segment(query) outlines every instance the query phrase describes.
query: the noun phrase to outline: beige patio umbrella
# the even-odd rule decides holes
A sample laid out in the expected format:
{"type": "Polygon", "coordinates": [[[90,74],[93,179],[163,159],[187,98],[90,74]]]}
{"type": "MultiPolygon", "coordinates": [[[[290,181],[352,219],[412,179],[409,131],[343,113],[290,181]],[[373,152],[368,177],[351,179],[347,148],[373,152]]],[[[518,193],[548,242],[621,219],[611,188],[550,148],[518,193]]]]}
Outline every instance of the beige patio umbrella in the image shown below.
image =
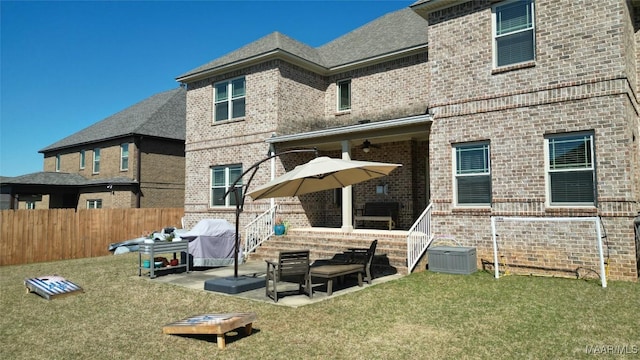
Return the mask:
{"type": "Polygon", "coordinates": [[[291,171],[247,193],[255,200],[266,198],[295,196],[325,190],[339,188],[387,175],[401,164],[348,160],[325,157],[318,157],[305,164],[299,165],[291,171]]]}

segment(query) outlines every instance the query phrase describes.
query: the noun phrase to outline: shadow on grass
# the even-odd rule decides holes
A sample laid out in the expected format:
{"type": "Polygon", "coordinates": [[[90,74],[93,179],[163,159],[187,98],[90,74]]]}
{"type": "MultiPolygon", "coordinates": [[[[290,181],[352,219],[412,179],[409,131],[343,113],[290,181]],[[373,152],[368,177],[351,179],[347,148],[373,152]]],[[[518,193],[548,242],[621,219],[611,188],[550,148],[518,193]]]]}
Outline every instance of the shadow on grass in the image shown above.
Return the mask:
{"type": "MultiPolygon", "coordinates": [[[[258,328],[253,328],[251,334],[247,335],[242,327],[225,333],[225,342],[227,345],[234,342],[261,332],[258,328]]],[[[176,336],[184,338],[197,340],[204,341],[210,343],[217,343],[217,334],[172,334],[172,336],[176,336]]]]}

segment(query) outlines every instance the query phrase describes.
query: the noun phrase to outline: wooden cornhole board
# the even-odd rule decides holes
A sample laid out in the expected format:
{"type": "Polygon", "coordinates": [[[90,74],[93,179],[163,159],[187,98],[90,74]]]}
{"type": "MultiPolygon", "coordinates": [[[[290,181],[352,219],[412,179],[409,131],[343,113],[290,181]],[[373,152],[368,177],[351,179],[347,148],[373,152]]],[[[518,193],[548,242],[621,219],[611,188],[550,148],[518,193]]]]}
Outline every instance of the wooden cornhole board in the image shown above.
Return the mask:
{"type": "Polygon", "coordinates": [[[163,333],[176,335],[199,334],[217,334],[218,349],[224,349],[226,345],[225,338],[225,333],[244,326],[246,335],[252,334],[252,324],[257,318],[256,313],[250,313],[205,314],[198,315],[183,319],[173,323],[168,324],[163,327],[163,333]]]}
{"type": "Polygon", "coordinates": [[[51,276],[43,276],[35,278],[29,278],[24,281],[27,293],[35,292],[37,294],[49,300],[59,297],[83,292],[83,289],[79,286],[70,281],[69,281],[62,277],[55,275],[51,276]]]}

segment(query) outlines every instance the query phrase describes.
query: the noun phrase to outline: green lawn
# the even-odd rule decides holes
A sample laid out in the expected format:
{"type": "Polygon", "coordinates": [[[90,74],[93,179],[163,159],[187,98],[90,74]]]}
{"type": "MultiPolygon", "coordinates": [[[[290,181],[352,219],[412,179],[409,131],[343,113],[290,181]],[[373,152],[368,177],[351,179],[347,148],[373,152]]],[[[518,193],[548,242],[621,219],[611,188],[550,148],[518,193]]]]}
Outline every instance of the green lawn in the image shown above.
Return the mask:
{"type": "Polygon", "coordinates": [[[0,268],[0,301],[4,314],[0,319],[1,359],[251,359],[517,359],[521,358],[558,359],[593,358],[594,346],[600,358],[622,351],[628,359],[640,357],[640,284],[610,281],[604,290],[597,281],[515,276],[494,279],[490,273],[480,272],[467,276],[421,272],[318,303],[296,308],[292,308],[149,281],[137,276],[137,254],[4,267],[0,268]],[[218,350],[214,337],[185,337],[162,334],[162,326],[182,318],[203,313],[223,313],[254,311],[258,316],[252,336],[240,334],[228,336],[226,349],[218,350]],[[58,274],[84,288],[85,293],[49,300],[25,292],[24,278],[58,274]]]}

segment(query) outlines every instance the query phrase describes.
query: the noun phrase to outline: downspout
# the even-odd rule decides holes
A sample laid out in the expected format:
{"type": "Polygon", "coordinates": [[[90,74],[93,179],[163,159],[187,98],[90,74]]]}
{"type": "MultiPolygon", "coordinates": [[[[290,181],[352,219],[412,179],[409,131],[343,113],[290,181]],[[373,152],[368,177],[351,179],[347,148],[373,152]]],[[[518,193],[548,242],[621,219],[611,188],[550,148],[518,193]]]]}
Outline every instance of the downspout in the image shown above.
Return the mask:
{"type": "Polygon", "coordinates": [[[142,140],[142,136],[134,137],[134,143],[136,147],[136,178],[138,182],[138,186],[136,194],[136,208],[140,208],[141,200],[141,150],[140,148],[142,140]]]}

